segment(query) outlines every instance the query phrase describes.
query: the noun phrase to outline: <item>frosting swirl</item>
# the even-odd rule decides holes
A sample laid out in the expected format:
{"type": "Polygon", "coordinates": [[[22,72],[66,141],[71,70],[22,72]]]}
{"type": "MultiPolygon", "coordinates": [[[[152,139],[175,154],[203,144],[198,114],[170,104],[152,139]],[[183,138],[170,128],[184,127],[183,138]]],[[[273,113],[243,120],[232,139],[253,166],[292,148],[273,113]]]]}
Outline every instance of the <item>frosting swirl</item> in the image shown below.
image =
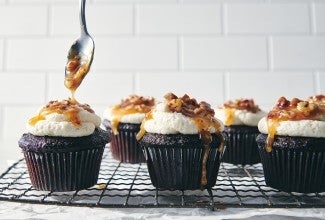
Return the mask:
{"type": "Polygon", "coordinates": [[[215,109],[215,117],[222,121],[226,126],[237,125],[257,126],[260,119],[266,115],[266,112],[262,111],[259,107],[259,106],[255,104],[253,99],[245,99],[241,98],[243,99],[237,99],[234,101],[229,101],[220,106],[215,109]]]}
{"type": "Polygon", "coordinates": [[[89,105],[85,104],[81,104],[76,101],[77,100],[69,99],[68,100],[56,101],[51,101],[39,110],[38,114],[30,119],[27,125],[28,132],[34,135],[39,136],[52,136],[71,137],[75,137],[86,136],[92,134],[96,128],[100,126],[101,121],[100,117],[96,115],[89,105]]]}
{"type": "Polygon", "coordinates": [[[297,136],[310,137],[325,137],[325,106],[321,100],[312,98],[307,99],[306,101],[295,98],[290,101],[285,98],[286,97],[281,97],[273,108],[266,117],[261,120],[258,125],[260,132],[268,134],[266,149],[269,153],[272,149],[272,145],[276,134],[277,135],[297,136]]]}
{"type": "Polygon", "coordinates": [[[118,130],[117,130],[119,122],[125,123],[140,124],[145,117],[145,113],[149,112],[151,109],[155,104],[155,99],[152,97],[148,97],[148,98],[141,96],[134,95],[130,95],[130,96],[124,99],[122,99],[120,103],[110,108],[107,108],[104,113],[104,118],[110,121],[111,121],[111,123],[112,129],[114,134],[118,134],[118,130]]]}

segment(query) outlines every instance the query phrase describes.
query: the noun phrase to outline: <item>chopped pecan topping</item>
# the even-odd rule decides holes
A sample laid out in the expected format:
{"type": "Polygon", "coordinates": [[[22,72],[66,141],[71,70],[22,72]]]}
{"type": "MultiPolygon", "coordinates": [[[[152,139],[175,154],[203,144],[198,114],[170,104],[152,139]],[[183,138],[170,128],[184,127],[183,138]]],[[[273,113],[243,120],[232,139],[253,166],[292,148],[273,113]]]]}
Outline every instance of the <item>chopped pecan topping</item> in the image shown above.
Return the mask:
{"type": "Polygon", "coordinates": [[[192,118],[201,116],[204,117],[214,117],[214,111],[209,104],[203,101],[199,103],[194,98],[190,98],[186,93],[183,97],[178,98],[177,96],[172,93],[168,93],[165,97],[169,111],[174,112],[182,113],[184,115],[192,118]]]}
{"type": "Polygon", "coordinates": [[[321,105],[325,105],[325,95],[321,95],[323,94],[320,95],[316,95],[308,98],[308,101],[312,103],[316,103],[321,105]]]}
{"type": "Polygon", "coordinates": [[[45,110],[53,110],[62,111],[66,111],[73,108],[81,108],[91,113],[95,113],[94,112],[88,104],[82,104],[77,102],[76,100],[69,98],[70,99],[59,101],[51,101],[46,104],[43,108],[45,110]]]}
{"type": "Polygon", "coordinates": [[[72,123],[76,126],[79,126],[81,123],[78,113],[79,113],[81,109],[83,109],[91,113],[95,113],[94,112],[90,107],[88,104],[81,104],[76,101],[77,100],[71,99],[69,98],[68,100],[56,101],[51,101],[43,107],[40,111],[38,115],[30,119],[29,122],[30,125],[35,125],[38,121],[43,120],[45,120],[46,116],[53,113],[63,114],[67,119],[68,121],[72,123]]]}
{"type": "Polygon", "coordinates": [[[234,101],[229,101],[223,104],[224,109],[225,108],[229,108],[241,110],[246,110],[250,112],[255,113],[259,111],[261,111],[258,105],[255,105],[254,100],[252,99],[237,99],[233,102],[234,101]]]}
{"type": "Polygon", "coordinates": [[[114,106],[112,110],[112,114],[114,115],[114,119],[111,120],[112,128],[114,135],[118,134],[118,129],[117,129],[121,119],[124,115],[139,113],[146,113],[150,112],[150,111],[155,104],[155,99],[152,97],[148,97],[148,98],[141,96],[134,95],[130,95],[130,96],[122,100],[120,104],[114,106]]]}
{"type": "Polygon", "coordinates": [[[293,121],[309,119],[314,120],[319,120],[320,116],[325,115],[325,105],[321,103],[324,98],[325,97],[321,95],[312,97],[305,101],[297,98],[294,98],[290,101],[284,97],[280,97],[277,102],[274,108],[269,112],[267,116],[268,122],[268,137],[266,143],[266,148],[267,152],[272,152],[272,147],[279,123],[282,121],[293,121]]]}
{"type": "Polygon", "coordinates": [[[122,99],[121,103],[115,106],[116,111],[117,110],[119,109],[121,110],[122,109],[126,111],[125,113],[127,113],[127,111],[131,111],[134,110],[139,113],[145,113],[149,112],[154,105],[155,105],[155,101],[153,97],[148,97],[148,98],[141,96],[134,95],[130,95],[130,96],[124,99],[122,99]]]}
{"type": "Polygon", "coordinates": [[[294,98],[290,101],[285,98],[286,97],[280,97],[276,105],[269,113],[267,117],[268,119],[285,120],[295,120],[312,119],[317,120],[318,115],[321,114],[325,114],[325,108],[316,102],[304,101],[297,98],[294,98]]]}

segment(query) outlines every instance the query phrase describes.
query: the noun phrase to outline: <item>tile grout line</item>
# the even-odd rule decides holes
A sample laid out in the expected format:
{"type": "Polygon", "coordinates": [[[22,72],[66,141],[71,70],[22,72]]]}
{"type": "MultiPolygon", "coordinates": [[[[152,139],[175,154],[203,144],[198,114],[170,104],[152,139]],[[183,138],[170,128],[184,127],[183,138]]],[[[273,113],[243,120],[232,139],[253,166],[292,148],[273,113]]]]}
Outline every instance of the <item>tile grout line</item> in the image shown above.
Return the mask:
{"type": "Polygon", "coordinates": [[[47,21],[46,32],[46,36],[49,37],[50,37],[51,33],[50,35],[51,29],[51,6],[49,5],[47,5],[47,19],[46,23],[47,21]]]}
{"type": "MultiPolygon", "coordinates": [[[[135,74],[134,72],[133,81],[133,85],[134,93],[139,95],[139,90],[140,92],[139,87],[139,74],[137,71],[135,74]]],[[[142,93],[141,95],[143,95],[142,93]]]]}
{"type": "Polygon", "coordinates": [[[45,73],[45,83],[44,81],[45,85],[44,89],[45,91],[44,90],[44,95],[43,100],[44,98],[44,103],[47,103],[47,101],[49,97],[49,73],[45,73]]]}
{"type": "Polygon", "coordinates": [[[310,27],[310,31],[311,35],[316,35],[317,33],[316,17],[315,4],[316,3],[312,2],[309,5],[309,17],[310,27]]]}
{"type": "Polygon", "coordinates": [[[137,91],[136,86],[136,74],[138,73],[132,73],[132,92],[133,94],[137,94],[137,92],[136,89],[137,91]]]}
{"type": "Polygon", "coordinates": [[[268,71],[273,71],[274,69],[274,54],[273,41],[273,37],[271,36],[267,36],[266,38],[266,42],[267,46],[266,44],[267,56],[267,65],[268,65],[267,67],[268,71]]]}
{"type": "Polygon", "coordinates": [[[222,3],[221,8],[221,22],[222,22],[221,26],[222,32],[220,33],[224,36],[227,36],[228,34],[228,26],[227,28],[228,20],[227,21],[228,13],[228,7],[226,3],[222,3]]]}
{"type": "Polygon", "coordinates": [[[9,39],[6,37],[4,38],[3,39],[3,50],[2,55],[3,53],[2,63],[3,61],[2,67],[2,71],[5,72],[7,71],[8,67],[7,68],[8,64],[7,66],[8,56],[8,43],[9,39]]]}
{"type": "Polygon", "coordinates": [[[178,38],[177,36],[177,42],[178,46],[177,44],[178,54],[178,71],[180,72],[184,72],[184,62],[183,57],[184,59],[183,55],[184,56],[183,50],[184,46],[183,45],[183,36],[179,36],[178,38]]]}
{"type": "Polygon", "coordinates": [[[319,71],[315,71],[313,74],[313,76],[314,90],[315,94],[319,94],[321,93],[320,82],[320,75],[319,71]]]}
{"type": "Polygon", "coordinates": [[[133,15],[132,27],[133,29],[133,36],[137,36],[139,32],[138,21],[138,9],[139,11],[138,6],[138,5],[139,4],[135,3],[132,5],[133,15]]]}
{"type": "Polygon", "coordinates": [[[230,83],[230,74],[228,71],[224,73],[224,83],[223,81],[224,87],[224,100],[223,100],[224,102],[229,99],[230,83]]]}

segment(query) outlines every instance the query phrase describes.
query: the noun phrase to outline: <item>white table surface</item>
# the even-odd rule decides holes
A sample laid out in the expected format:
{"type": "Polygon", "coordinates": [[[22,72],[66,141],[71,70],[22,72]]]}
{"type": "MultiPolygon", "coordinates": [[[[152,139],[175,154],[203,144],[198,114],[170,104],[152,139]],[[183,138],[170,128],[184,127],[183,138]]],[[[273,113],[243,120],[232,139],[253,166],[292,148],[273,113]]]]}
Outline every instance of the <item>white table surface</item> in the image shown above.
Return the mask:
{"type": "Polygon", "coordinates": [[[141,208],[137,209],[133,208],[125,208],[121,209],[113,208],[96,208],[74,207],[69,207],[53,205],[45,205],[25,204],[13,202],[0,202],[0,219],[80,219],[121,219],[125,220],[138,219],[198,219],[198,217],[201,219],[249,219],[254,220],[261,219],[266,220],[270,219],[274,220],[309,219],[325,219],[325,209],[257,209],[235,208],[229,208],[222,210],[212,211],[205,209],[194,209],[184,208],[180,209],[172,208],[153,208],[147,209],[141,208]]]}

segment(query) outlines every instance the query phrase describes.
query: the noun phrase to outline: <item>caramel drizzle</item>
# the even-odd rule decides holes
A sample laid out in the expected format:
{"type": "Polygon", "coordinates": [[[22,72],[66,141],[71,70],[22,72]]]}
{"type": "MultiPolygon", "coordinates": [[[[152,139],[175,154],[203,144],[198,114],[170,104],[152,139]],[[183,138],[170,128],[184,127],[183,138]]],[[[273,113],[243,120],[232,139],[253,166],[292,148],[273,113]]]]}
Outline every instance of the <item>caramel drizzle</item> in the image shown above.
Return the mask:
{"type": "Polygon", "coordinates": [[[226,120],[225,123],[226,126],[230,126],[232,124],[235,114],[235,109],[230,108],[226,108],[225,111],[226,120]]]}
{"type": "MultiPolygon", "coordinates": [[[[209,155],[210,150],[211,148],[210,144],[212,141],[212,137],[210,131],[210,126],[214,127],[216,132],[216,134],[220,134],[220,125],[217,121],[212,118],[208,118],[208,119],[200,117],[194,117],[196,118],[191,118],[196,125],[199,131],[199,135],[201,140],[202,140],[204,146],[203,153],[202,161],[201,166],[202,164],[201,179],[200,181],[202,190],[207,184],[207,170],[206,166],[209,155]]],[[[222,145],[218,151],[222,150],[223,146],[222,145]]]]}
{"type": "Polygon", "coordinates": [[[46,116],[54,113],[63,114],[67,119],[71,123],[76,126],[80,126],[81,122],[78,113],[79,113],[81,109],[83,109],[91,113],[95,113],[94,112],[87,104],[81,104],[77,102],[78,101],[71,99],[67,99],[69,100],[64,100],[60,102],[58,101],[53,101],[49,102],[46,106],[42,108],[38,114],[30,119],[28,123],[33,126],[34,125],[38,122],[42,120],[45,120],[46,116]]]}
{"type": "Polygon", "coordinates": [[[83,60],[80,55],[76,55],[71,57],[68,57],[68,62],[66,66],[66,74],[64,83],[66,87],[67,88],[71,91],[72,95],[72,99],[76,99],[74,97],[74,93],[80,85],[84,78],[86,76],[90,69],[91,62],[86,55],[82,54],[83,60]]]}
{"type": "Polygon", "coordinates": [[[118,107],[120,106],[114,106],[112,110],[112,115],[113,113],[114,117],[111,121],[111,127],[114,135],[117,135],[118,133],[118,126],[122,117],[129,114],[141,113],[145,113],[136,109],[128,109],[128,110],[121,108],[118,107]]]}
{"type": "MultiPolygon", "coordinates": [[[[286,97],[281,97],[278,101],[275,107],[269,112],[267,116],[268,136],[266,141],[266,145],[265,147],[267,152],[271,152],[278,126],[279,126],[281,121],[297,121],[306,119],[317,120],[318,115],[325,115],[325,107],[322,103],[318,103],[312,100],[305,101],[295,98],[290,101],[285,98],[286,97]]],[[[322,98],[324,96],[318,96],[322,98]]]]}
{"type": "Polygon", "coordinates": [[[146,113],[150,112],[151,108],[154,106],[155,102],[154,98],[150,97],[146,98],[142,96],[132,95],[131,95],[127,98],[122,100],[120,104],[116,105],[112,108],[111,113],[114,117],[111,121],[111,127],[114,135],[118,135],[118,126],[122,117],[126,115],[140,113],[146,113]]]}
{"type": "Polygon", "coordinates": [[[266,150],[269,154],[272,150],[272,144],[273,146],[275,136],[277,131],[277,127],[279,126],[280,122],[281,121],[267,120],[268,130],[268,136],[266,140],[266,150]]]}
{"type": "Polygon", "coordinates": [[[144,119],[142,123],[141,122],[140,131],[137,133],[136,138],[138,141],[141,140],[146,133],[146,131],[144,127],[146,121],[151,120],[153,118],[152,111],[151,111],[146,114],[144,119]]]}
{"type": "Polygon", "coordinates": [[[229,101],[223,104],[224,105],[219,108],[233,109],[244,110],[254,113],[255,113],[261,110],[257,104],[256,106],[253,99],[246,99],[240,98],[242,99],[237,99],[233,102],[234,101],[229,101]]]}

